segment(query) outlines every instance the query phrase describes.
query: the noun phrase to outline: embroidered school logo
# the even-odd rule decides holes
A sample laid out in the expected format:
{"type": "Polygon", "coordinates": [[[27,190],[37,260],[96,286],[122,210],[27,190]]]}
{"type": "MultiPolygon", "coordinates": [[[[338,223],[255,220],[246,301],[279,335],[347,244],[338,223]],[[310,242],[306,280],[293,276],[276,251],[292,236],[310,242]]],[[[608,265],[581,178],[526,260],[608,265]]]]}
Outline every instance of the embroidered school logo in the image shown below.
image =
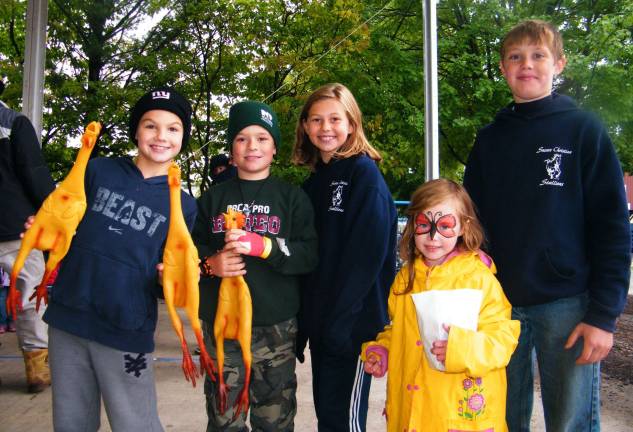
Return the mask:
{"type": "Polygon", "coordinates": [[[562,173],[561,167],[562,157],[561,153],[554,153],[551,158],[547,158],[544,160],[545,168],[548,178],[543,179],[540,184],[540,186],[546,186],[544,185],[562,187],[565,183],[558,181],[562,173]]]}
{"type": "Polygon", "coordinates": [[[564,186],[564,182],[560,181],[563,171],[562,169],[563,155],[570,155],[573,151],[558,147],[552,148],[547,148],[539,147],[536,153],[546,153],[549,157],[544,158],[544,165],[547,178],[545,178],[540,182],[539,186],[555,186],[560,187],[564,186]]]}
{"type": "Polygon", "coordinates": [[[559,154],[555,154],[549,159],[545,159],[546,170],[548,175],[551,180],[558,180],[561,174],[560,163],[561,165],[562,156],[559,154]]]}
{"type": "Polygon", "coordinates": [[[147,368],[147,362],[144,353],[140,353],[135,357],[130,354],[124,354],[125,366],[125,372],[129,374],[134,374],[137,378],[141,375],[141,371],[147,368]]]}
{"type": "Polygon", "coordinates": [[[261,120],[266,123],[270,126],[272,127],[273,125],[273,118],[272,114],[267,111],[263,109],[261,109],[261,120]]]}
{"type": "Polygon", "coordinates": [[[335,181],[330,184],[331,187],[333,187],[332,193],[331,200],[332,205],[328,209],[328,211],[344,212],[344,209],[342,208],[343,200],[343,194],[344,188],[349,183],[342,181],[335,181]]]}
{"type": "Polygon", "coordinates": [[[335,207],[340,205],[342,201],[342,194],[343,186],[339,185],[335,190],[333,194],[332,201],[332,206],[336,206],[335,207]]]}
{"type": "Polygon", "coordinates": [[[152,94],[152,99],[170,99],[170,93],[167,91],[153,91],[152,94]]]}
{"type": "Polygon", "coordinates": [[[335,190],[332,197],[332,206],[334,207],[338,207],[342,202],[342,193],[343,187],[344,186],[340,185],[335,190]]]}

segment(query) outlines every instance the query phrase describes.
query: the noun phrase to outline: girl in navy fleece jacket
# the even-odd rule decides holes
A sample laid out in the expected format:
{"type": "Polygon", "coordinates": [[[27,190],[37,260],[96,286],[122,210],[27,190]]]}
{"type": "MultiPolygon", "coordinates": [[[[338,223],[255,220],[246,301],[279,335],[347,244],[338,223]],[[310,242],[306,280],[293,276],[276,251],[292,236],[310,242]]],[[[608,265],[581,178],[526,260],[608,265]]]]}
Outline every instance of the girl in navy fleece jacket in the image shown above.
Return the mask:
{"type": "Polygon", "coordinates": [[[342,84],[327,84],[311,94],[303,108],[298,121],[293,159],[296,164],[310,167],[313,172],[303,185],[314,206],[316,227],[319,238],[319,263],[317,269],[304,280],[297,353],[301,361],[306,341],[310,341],[314,400],[319,430],[335,431],[364,430],[371,376],[365,373],[359,359],[362,342],[374,338],[387,322],[387,296],[395,275],[396,263],[395,251],[397,218],[392,196],[376,164],[382,157],[370,144],[363,133],[361,112],[351,92],[342,84]]]}

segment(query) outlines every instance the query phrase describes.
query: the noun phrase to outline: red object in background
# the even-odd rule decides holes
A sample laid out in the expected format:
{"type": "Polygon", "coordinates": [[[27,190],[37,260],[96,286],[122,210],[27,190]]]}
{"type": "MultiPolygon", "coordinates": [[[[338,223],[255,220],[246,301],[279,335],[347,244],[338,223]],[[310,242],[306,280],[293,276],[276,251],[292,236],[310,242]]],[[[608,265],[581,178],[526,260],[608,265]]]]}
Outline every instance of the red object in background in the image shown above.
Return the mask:
{"type": "Polygon", "coordinates": [[[633,176],[628,174],[624,174],[624,181],[626,192],[628,206],[629,212],[633,211],[633,176]]]}

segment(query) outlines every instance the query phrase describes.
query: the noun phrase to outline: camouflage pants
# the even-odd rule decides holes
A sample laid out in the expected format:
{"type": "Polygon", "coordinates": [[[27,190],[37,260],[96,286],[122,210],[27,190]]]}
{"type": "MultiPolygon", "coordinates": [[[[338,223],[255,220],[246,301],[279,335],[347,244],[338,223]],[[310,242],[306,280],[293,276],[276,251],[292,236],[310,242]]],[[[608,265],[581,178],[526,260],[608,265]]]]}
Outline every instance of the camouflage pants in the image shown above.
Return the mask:
{"type": "MultiPolygon", "coordinates": [[[[250,404],[250,424],[253,432],[268,431],[293,431],[297,405],[296,400],[297,379],[295,373],[295,342],[297,331],[297,320],[293,318],[272,326],[260,327],[253,327],[251,347],[252,357],[252,372],[249,392],[250,404]]],[[[243,385],[244,371],[241,349],[236,340],[224,340],[225,349],[224,378],[229,391],[226,412],[222,415],[218,412],[217,385],[206,376],[204,387],[208,419],[207,432],[221,431],[236,432],[248,431],[246,424],[246,413],[242,413],[234,420],[234,403],[243,385]]],[[[217,361],[212,324],[203,321],[205,343],[212,358],[217,361]]]]}

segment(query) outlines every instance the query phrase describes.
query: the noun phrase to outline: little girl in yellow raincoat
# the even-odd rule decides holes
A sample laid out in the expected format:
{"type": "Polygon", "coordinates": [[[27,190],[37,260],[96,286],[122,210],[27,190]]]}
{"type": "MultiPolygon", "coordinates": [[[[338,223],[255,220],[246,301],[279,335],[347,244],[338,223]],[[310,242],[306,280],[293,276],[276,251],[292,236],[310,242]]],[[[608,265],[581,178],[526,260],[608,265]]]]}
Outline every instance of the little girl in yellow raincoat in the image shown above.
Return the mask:
{"type": "Polygon", "coordinates": [[[400,252],[406,263],[393,282],[388,302],[391,324],[386,326],[375,341],[364,344],[362,350],[365,371],[376,377],[384,376],[388,368],[386,411],[388,431],[407,432],[437,431],[446,432],[506,432],[506,366],[517,344],[520,326],[518,321],[511,320],[511,307],[494,275],[495,269],[491,259],[479,249],[485,236],[476,216],[473,203],[464,188],[451,180],[441,179],[425,183],[414,192],[407,213],[408,219],[400,246],[400,252]],[[445,371],[434,369],[426,356],[419,329],[415,306],[411,295],[432,290],[455,290],[460,289],[482,290],[476,331],[444,324],[444,329],[448,334],[447,340],[433,341],[430,353],[445,367],[445,371]]]}

